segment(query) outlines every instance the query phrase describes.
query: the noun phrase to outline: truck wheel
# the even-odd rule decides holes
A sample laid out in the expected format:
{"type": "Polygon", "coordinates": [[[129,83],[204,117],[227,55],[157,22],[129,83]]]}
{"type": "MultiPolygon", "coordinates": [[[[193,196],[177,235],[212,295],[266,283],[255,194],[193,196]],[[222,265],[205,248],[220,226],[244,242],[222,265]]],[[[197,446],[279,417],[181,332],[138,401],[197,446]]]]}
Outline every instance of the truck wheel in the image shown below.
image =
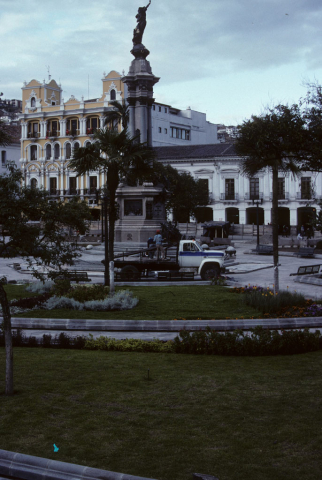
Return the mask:
{"type": "Polygon", "coordinates": [[[204,265],[201,271],[201,278],[206,281],[211,280],[214,278],[218,278],[220,274],[220,268],[217,264],[213,263],[209,263],[209,264],[204,265]]]}
{"type": "Polygon", "coordinates": [[[128,265],[121,269],[120,275],[122,280],[136,280],[140,277],[140,273],[138,269],[134,266],[128,265]]]}

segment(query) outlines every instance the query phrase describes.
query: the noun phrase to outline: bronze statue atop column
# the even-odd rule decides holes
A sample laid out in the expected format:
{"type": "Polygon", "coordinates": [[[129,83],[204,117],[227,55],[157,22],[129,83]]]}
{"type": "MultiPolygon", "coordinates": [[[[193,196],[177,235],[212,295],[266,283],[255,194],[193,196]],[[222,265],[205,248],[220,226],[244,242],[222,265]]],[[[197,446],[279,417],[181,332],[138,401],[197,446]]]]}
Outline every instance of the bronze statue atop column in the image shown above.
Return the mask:
{"type": "Polygon", "coordinates": [[[138,12],[136,16],[137,21],[137,25],[133,32],[133,45],[137,45],[142,44],[142,40],[144,31],[146,26],[146,12],[151,3],[151,0],[149,0],[149,2],[147,6],[143,7],[139,7],[138,12]]]}

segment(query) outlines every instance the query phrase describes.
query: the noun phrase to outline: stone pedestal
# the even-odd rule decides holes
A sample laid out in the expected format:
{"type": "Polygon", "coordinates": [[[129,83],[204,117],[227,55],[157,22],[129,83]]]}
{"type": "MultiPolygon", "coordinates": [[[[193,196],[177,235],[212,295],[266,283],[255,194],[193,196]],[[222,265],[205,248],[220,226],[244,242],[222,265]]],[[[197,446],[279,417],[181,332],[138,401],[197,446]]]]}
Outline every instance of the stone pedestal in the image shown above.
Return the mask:
{"type": "Polygon", "coordinates": [[[129,132],[131,136],[134,136],[140,132],[140,142],[152,147],[152,116],[151,109],[154,102],[153,93],[153,87],[160,79],[154,76],[149,62],[145,59],[150,53],[142,43],[134,46],[131,52],[135,58],[132,62],[128,74],[121,79],[128,86],[128,94],[127,101],[129,104],[130,113],[129,124],[129,132]]]}
{"type": "Polygon", "coordinates": [[[115,231],[115,242],[146,242],[150,236],[154,236],[156,232],[160,227],[160,223],[166,220],[165,210],[163,205],[159,198],[162,189],[154,186],[150,183],[143,183],[143,185],[138,187],[122,186],[117,190],[117,200],[119,204],[119,219],[116,224],[115,231]]]}

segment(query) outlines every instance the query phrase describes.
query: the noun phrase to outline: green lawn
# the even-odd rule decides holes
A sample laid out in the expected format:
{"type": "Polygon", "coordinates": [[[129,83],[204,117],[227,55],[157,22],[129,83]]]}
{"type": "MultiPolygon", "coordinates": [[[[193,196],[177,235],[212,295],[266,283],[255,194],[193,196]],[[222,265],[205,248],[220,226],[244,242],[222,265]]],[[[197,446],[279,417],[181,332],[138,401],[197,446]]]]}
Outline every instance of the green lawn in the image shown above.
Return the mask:
{"type": "MultiPolygon", "coordinates": [[[[30,317],[49,318],[110,319],[155,320],[194,319],[257,318],[261,316],[260,311],[242,304],[240,295],[231,293],[226,287],[214,286],[192,286],[175,286],[128,287],[139,299],[139,303],[134,309],[123,311],[100,312],[80,311],[63,309],[51,310],[34,310],[17,316],[30,317]]],[[[9,298],[17,298],[17,295],[26,295],[23,291],[25,287],[11,286],[6,286],[7,293],[9,298]]]]}
{"type": "Polygon", "coordinates": [[[231,357],[80,351],[16,348],[14,352],[16,393],[12,398],[4,396],[4,349],[0,347],[0,448],[28,454],[161,480],[190,480],[194,472],[212,474],[222,480],[317,480],[321,478],[322,408],[322,351],[295,356],[271,357],[231,357]],[[60,448],[58,453],[52,452],[54,443],[60,448]],[[146,380],[149,367],[151,381],[146,380]]]}

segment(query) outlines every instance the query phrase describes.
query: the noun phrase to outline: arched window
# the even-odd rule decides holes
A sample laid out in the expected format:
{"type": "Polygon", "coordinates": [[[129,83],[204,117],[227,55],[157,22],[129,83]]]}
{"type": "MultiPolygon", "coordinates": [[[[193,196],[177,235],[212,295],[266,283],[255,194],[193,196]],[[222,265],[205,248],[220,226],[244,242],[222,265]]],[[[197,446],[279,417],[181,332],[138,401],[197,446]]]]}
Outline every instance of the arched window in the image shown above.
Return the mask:
{"type": "Polygon", "coordinates": [[[30,184],[31,188],[37,188],[37,183],[38,185],[37,179],[33,178],[32,177],[30,184]]]}
{"type": "Polygon", "coordinates": [[[66,159],[70,159],[71,157],[71,145],[72,144],[68,143],[66,145],[66,159]]]}
{"type": "Polygon", "coordinates": [[[55,144],[54,149],[54,155],[55,159],[59,159],[60,155],[60,146],[59,144],[55,144]]]}
{"type": "Polygon", "coordinates": [[[30,148],[30,160],[37,160],[37,146],[35,145],[31,145],[30,148]]]}
{"type": "Polygon", "coordinates": [[[73,151],[76,152],[80,147],[80,146],[79,142],[75,142],[73,147],[73,151]]]}
{"type": "Polygon", "coordinates": [[[35,97],[32,97],[30,103],[30,104],[32,108],[35,107],[36,107],[36,101],[35,97]]]}
{"type": "Polygon", "coordinates": [[[116,99],[116,93],[114,89],[113,88],[110,92],[110,101],[115,101],[116,99]]]}
{"type": "Polygon", "coordinates": [[[46,160],[50,160],[51,158],[51,146],[52,145],[48,144],[46,146],[46,160]]]}
{"type": "Polygon", "coordinates": [[[85,148],[91,145],[91,142],[90,141],[86,141],[84,144],[84,146],[85,148]]]}

